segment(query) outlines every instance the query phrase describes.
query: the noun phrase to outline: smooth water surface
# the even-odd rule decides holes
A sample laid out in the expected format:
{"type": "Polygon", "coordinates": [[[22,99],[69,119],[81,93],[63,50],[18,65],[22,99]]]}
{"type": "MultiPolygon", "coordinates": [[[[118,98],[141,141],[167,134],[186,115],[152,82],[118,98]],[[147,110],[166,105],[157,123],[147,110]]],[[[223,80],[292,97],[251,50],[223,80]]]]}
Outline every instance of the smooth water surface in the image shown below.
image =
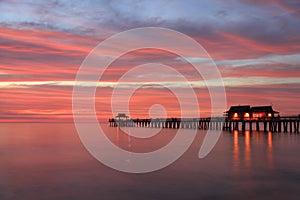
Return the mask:
{"type": "MultiPolygon", "coordinates": [[[[196,139],[186,153],[178,161],[163,169],[155,172],[144,174],[129,174],[116,171],[105,166],[92,157],[82,144],[77,134],[74,124],[20,124],[12,123],[10,124],[0,124],[0,199],[135,199],[299,199],[300,193],[300,134],[295,134],[251,132],[223,132],[217,144],[208,156],[200,160],[197,155],[206,131],[198,131],[196,139]]],[[[138,140],[130,137],[117,128],[103,125],[108,137],[117,145],[124,149],[135,152],[149,152],[160,148],[169,142],[176,133],[176,130],[168,129],[163,130],[157,135],[149,139],[138,140]]]]}

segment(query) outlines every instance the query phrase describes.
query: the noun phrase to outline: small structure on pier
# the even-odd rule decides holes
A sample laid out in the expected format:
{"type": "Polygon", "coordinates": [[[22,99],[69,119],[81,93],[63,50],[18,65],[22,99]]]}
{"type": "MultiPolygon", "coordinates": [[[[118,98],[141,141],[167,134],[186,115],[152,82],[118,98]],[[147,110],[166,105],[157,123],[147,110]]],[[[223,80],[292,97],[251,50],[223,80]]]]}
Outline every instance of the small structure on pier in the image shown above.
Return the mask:
{"type": "Polygon", "coordinates": [[[110,126],[115,126],[113,127],[122,126],[127,126],[127,123],[131,121],[130,120],[128,116],[124,113],[117,113],[119,114],[114,117],[116,118],[109,119],[110,126]]]}
{"type": "Polygon", "coordinates": [[[124,113],[118,113],[118,115],[116,115],[116,119],[120,121],[121,120],[127,120],[129,117],[124,113]]]}
{"type": "Polygon", "coordinates": [[[262,106],[250,107],[250,105],[245,105],[239,106],[241,105],[237,106],[231,106],[229,110],[225,112],[226,115],[228,120],[255,120],[266,119],[270,119],[274,118],[277,113],[278,116],[279,112],[273,110],[272,106],[262,106]]]}
{"type": "Polygon", "coordinates": [[[275,114],[279,115],[279,112],[273,110],[272,106],[258,106],[256,107],[252,107],[251,110],[252,118],[253,120],[264,119],[271,119],[275,117],[275,114]]]}
{"type": "Polygon", "coordinates": [[[250,119],[251,115],[249,114],[251,114],[251,110],[250,105],[246,105],[240,106],[240,105],[238,106],[231,106],[229,110],[225,112],[225,113],[227,117],[227,119],[233,120],[237,120],[250,119]]]}

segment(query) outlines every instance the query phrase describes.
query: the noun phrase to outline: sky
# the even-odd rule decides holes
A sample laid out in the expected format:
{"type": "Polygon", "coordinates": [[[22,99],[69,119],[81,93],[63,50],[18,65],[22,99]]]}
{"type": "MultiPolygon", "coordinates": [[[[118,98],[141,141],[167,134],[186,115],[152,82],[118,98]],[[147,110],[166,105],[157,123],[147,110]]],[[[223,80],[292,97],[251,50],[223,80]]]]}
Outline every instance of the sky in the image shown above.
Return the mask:
{"type": "MultiPolygon", "coordinates": [[[[187,35],[202,45],[214,61],[221,73],[225,87],[227,99],[227,109],[232,105],[271,105],[283,116],[300,114],[300,4],[299,0],[233,0],[223,1],[219,0],[155,1],[142,1],[138,0],[126,1],[83,1],[79,0],[69,1],[30,1],[0,0],[0,122],[72,122],[72,93],[77,71],[86,57],[94,47],[107,38],[122,31],[144,27],[160,27],[175,30],[187,35]]],[[[211,100],[204,81],[196,75],[189,63],[168,51],[146,49],[128,53],[109,66],[95,95],[95,107],[100,121],[112,117],[111,100],[115,85],[121,76],[134,67],[151,62],[162,63],[171,66],[193,83],[193,87],[198,99],[201,116],[209,116],[211,112],[211,100]]],[[[162,80],[170,85],[180,87],[181,82],[165,73],[156,72],[150,68],[144,74],[149,86],[138,88],[130,98],[128,114],[133,118],[149,117],[149,109],[156,104],[164,106],[168,117],[179,117],[181,112],[178,99],[168,88],[158,86],[162,80]]],[[[200,63],[209,69],[207,61],[200,57],[195,57],[191,53],[189,61],[200,63]]],[[[129,82],[134,85],[137,81],[141,81],[140,77],[131,77],[129,82]]],[[[193,107],[189,106],[187,110],[193,118],[193,107]]],[[[189,105],[189,95],[183,102],[189,105]]],[[[158,117],[160,112],[150,115],[158,117]]],[[[109,53],[114,54],[114,46],[109,53]]],[[[116,112],[126,112],[121,108],[116,112]]],[[[220,115],[225,110],[220,110],[220,115]]]]}

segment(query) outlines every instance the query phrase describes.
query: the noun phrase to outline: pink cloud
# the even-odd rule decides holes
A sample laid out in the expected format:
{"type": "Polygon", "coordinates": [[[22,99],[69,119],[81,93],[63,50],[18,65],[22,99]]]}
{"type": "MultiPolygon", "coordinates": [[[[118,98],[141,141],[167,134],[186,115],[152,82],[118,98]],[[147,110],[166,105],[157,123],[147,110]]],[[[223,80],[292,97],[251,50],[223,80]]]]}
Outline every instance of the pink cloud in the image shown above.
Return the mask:
{"type": "MultiPolygon", "coordinates": [[[[17,30],[6,28],[0,28],[0,36],[7,41],[0,44],[1,57],[0,70],[0,83],[6,82],[15,83],[26,81],[73,81],[77,71],[83,59],[98,42],[95,38],[89,38],[63,33],[39,30],[17,30]]],[[[61,122],[72,121],[72,85],[53,85],[45,83],[45,84],[11,88],[0,88],[0,122],[39,121],[57,121],[61,122]]],[[[288,43],[284,44],[278,43],[270,44],[247,38],[237,34],[223,32],[211,39],[200,38],[195,37],[208,51],[214,59],[222,59],[226,60],[246,58],[259,58],[266,53],[283,54],[298,53],[300,47],[298,43],[288,43]]],[[[273,103],[274,107],[285,115],[292,114],[298,114],[300,110],[298,103],[300,86],[296,84],[291,85],[256,85],[245,87],[238,86],[226,88],[228,100],[228,106],[240,104],[262,105],[273,103]]],[[[115,82],[125,73],[133,67],[150,62],[157,61],[172,66],[191,81],[202,80],[198,75],[195,79],[195,71],[189,63],[176,59],[179,56],[166,52],[153,49],[148,49],[126,54],[112,65],[105,73],[102,81],[115,82]]],[[[176,96],[166,89],[150,87],[136,91],[130,102],[130,113],[132,117],[148,117],[148,109],[155,103],[165,106],[168,117],[177,117],[181,114],[176,96]]],[[[272,63],[267,65],[262,64],[249,65],[237,68],[220,64],[220,70],[224,78],[247,77],[275,77],[297,78],[299,73],[299,67],[280,63],[272,63]]],[[[112,88],[107,87],[97,90],[96,97],[96,104],[99,120],[103,121],[112,116],[111,109],[111,102],[112,88]]],[[[209,116],[211,111],[209,94],[205,88],[195,88],[200,107],[201,116],[209,116]]],[[[118,47],[114,46],[107,49],[107,54],[115,54],[118,47]]],[[[176,78],[165,76],[167,81],[176,81],[176,78]]],[[[192,118],[194,107],[189,107],[192,118]]],[[[135,81],[137,77],[133,77],[128,81],[135,81]]],[[[191,57],[196,56],[194,52],[190,52],[191,57]]],[[[157,79],[150,76],[149,81],[157,79]]],[[[189,101],[188,95],[185,104],[189,101]]]]}

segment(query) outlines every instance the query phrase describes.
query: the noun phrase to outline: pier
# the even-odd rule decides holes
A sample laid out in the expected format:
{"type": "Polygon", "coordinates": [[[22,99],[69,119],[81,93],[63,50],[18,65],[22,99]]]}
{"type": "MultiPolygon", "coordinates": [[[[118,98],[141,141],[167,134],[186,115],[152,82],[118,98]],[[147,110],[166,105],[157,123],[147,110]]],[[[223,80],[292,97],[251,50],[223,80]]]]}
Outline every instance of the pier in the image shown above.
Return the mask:
{"type": "Polygon", "coordinates": [[[109,125],[113,127],[134,127],[157,128],[171,128],[176,129],[183,128],[188,129],[211,130],[217,130],[232,131],[236,130],[247,131],[245,130],[254,131],[262,131],[266,132],[270,131],[272,132],[295,133],[299,133],[300,116],[287,116],[285,117],[278,117],[257,119],[232,119],[220,117],[206,118],[187,118],[183,119],[179,118],[153,119],[127,119],[129,118],[121,119],[120,117],[115,119],[116,118],[109,119],[109,125]]]}

